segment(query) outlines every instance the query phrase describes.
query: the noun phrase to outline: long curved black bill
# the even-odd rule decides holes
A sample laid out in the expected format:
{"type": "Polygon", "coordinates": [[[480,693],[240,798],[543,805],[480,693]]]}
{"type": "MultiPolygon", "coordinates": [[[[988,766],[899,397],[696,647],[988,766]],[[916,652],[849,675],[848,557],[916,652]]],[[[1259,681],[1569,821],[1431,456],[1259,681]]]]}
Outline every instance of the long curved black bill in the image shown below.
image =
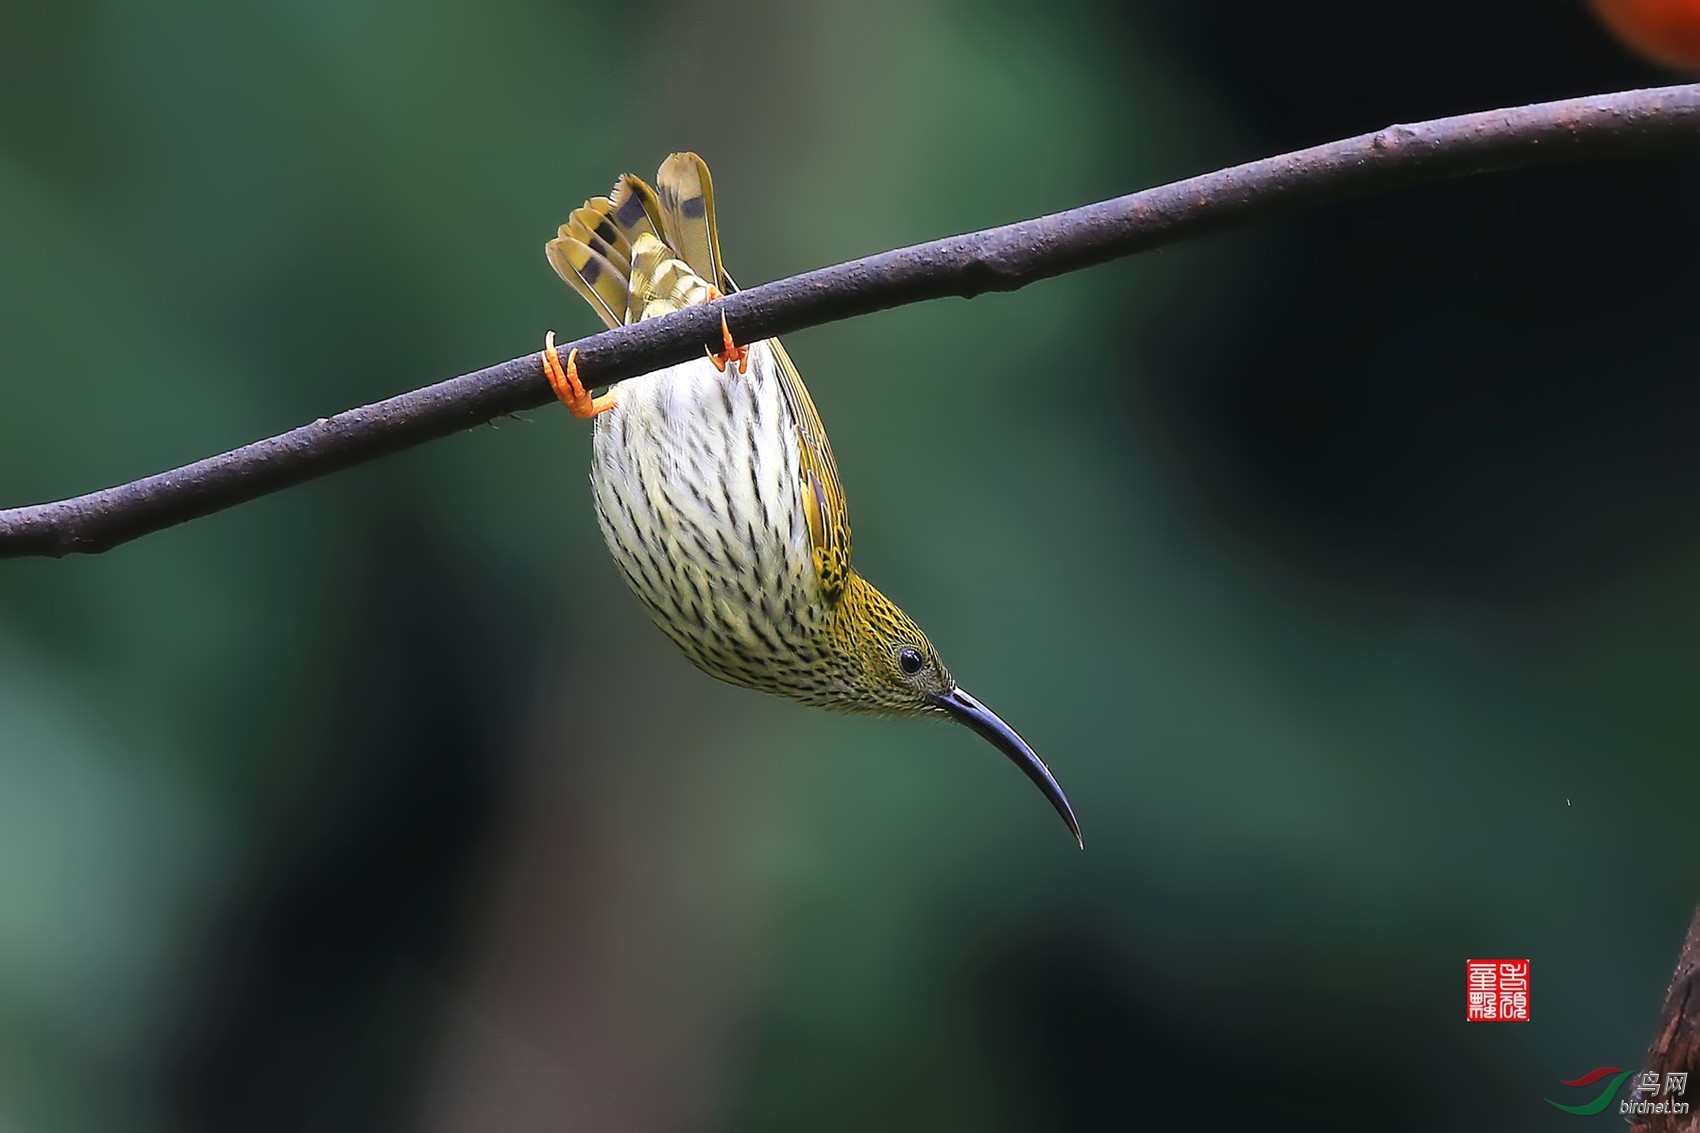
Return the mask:
{"type": "Polygon", "coordinates": [[[1019,735],[988,708],[964,690],[958,688],[948,693],[933,697],[933,702],[953,718],[986,739],[1021,769],[1043,793],[1067,824],[1078,845],[1083,846],[1080,828],[1063,791],[1043,761],[1019,735]]]}

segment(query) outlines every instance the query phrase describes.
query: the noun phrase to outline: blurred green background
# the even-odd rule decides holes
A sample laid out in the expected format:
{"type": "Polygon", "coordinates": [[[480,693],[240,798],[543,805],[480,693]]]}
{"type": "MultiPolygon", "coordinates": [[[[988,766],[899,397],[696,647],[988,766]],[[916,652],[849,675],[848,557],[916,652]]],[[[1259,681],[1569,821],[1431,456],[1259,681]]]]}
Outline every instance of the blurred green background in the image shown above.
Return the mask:
{"type": "MultiPolygon", "coordinates": [[[[926,626],[960,678],[1048,757],[1085,825],[1085,854],[1004,760],[963,730],[819,714],[702,678],[652,629],[605,556],[587,494],[589,429],[548,409],[362,467],[87,559],[0,562],[0,1130],[1096,1130],[1139,1125],[1421,1129],[1586,1127],[1541,1100],[1597,1064],[1639,1067],[1700,881],[1687,814],[1700,731],[1694,279],[1700,163],[1667,158],[1426,185],[998,295],[913,307],[791,337],[845,471],[861,567],[926,626]],[[1533,1023],[1465,1024],[1464,959],[1531,957],[1533,1023]]],[[[512,356],[597,326],[543,260],[542,243],[578,202],[686,147],[713,165],[728,263],[746,284],[929,238],[1018,219],[1396,121],[1670,80],[1609,43],[1577,5],[1149,4],[641,4],[73,2],[0,5],[0,504],[36,502],[122,481],[512,356]]]]}

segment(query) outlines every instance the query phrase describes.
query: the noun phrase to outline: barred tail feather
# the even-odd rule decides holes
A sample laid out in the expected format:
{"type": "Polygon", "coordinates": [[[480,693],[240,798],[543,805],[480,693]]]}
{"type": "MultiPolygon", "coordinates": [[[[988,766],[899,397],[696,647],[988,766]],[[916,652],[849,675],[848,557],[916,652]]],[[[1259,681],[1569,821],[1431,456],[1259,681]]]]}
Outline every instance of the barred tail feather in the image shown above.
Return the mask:
{"type": "Polygon", "coordinates": [[[694,152],[671,154],[658,170],[657,187],[663,236],[676,255],[700,276],[727,293],[732,290],[721,263],[717,234],[712,180],[706,163],[694,152]]]}
{"type": "Polygon", "coordinates": [[[569,226],[562,226],[560,234],[546,245],[547,258],[559,275],[581,295],[609,328],[619,327],[625,320],[628,303],[629,281],[629,266],[623,269],[577,235],[569,232],[569,226]]]}
{"type": "Polygon", "coordinates": [[[628,174],[619,178],[609,196],[593,198],[572,212],[567,223],[560,226],[557,237],[546,244],[546,256],[559,275],[580,294],[609,328],[617,327],[640,316],[643,304],[631,304],[634,246],[644,235],[654,239],[661,229],[661,207],[654,191],[638,177],[628,174]]]}
{"type": "Polygon", "coordinates": [[[593,198],[572,213],[545,250],[551,264],[610,328],[708,301],[715,287],[724,292],[734,289],[721,267],[714,219],[712,185],[706,164],[693,153],[670,155],[659,172],[660,193],[634,174],[622,175],[608,196],[593,198]]]}

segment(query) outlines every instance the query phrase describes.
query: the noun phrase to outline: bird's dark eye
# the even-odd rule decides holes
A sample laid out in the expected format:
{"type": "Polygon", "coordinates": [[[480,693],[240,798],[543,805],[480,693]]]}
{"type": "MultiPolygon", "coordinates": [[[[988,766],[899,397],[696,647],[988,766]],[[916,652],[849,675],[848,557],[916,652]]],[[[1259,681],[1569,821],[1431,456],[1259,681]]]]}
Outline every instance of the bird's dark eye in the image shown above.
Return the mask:
{"type": "Polygon", "coordinates": [[[907,675],[913,676],[920,671],[924,663],[922,655],[919,650],[912,647],[905,647],[898,652],[898,660],[901,670],[907,675]]]}

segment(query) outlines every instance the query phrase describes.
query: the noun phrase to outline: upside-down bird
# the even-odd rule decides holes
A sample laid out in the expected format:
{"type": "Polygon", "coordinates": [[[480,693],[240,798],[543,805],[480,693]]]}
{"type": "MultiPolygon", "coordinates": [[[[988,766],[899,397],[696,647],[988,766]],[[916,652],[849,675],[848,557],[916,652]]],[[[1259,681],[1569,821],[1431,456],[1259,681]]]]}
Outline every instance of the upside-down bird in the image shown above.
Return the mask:
{"type": "MultiPolygon", "coordinates": [[[[618,382],[604,395],[592,397],[582,385],[573,351],[562,362],[549,332],[542,362],[557,396],[576,417],[593,419],[592,487],[599,525],[618,568],[657,626],[702,670],[721,680],[829,709],[902,716],[945,716],[962,723],[992,743],[1028,775],[1081,841],[1073,810],[1046,765],[1014,730],[957,684],[924,633],[903,611],[853,569],[845,495],[822,421],[790,357],[776,338],[738,345],[722,316],[723,352],[618,382]]],[[[715,300],[737,289],[720,260],[711,176],[701,157],[686,152],[667,158],[653,187],[631,173],[620,177],[609,196],[588,200],[545,246],[549,262],[611,328],[715,300]]]]}

